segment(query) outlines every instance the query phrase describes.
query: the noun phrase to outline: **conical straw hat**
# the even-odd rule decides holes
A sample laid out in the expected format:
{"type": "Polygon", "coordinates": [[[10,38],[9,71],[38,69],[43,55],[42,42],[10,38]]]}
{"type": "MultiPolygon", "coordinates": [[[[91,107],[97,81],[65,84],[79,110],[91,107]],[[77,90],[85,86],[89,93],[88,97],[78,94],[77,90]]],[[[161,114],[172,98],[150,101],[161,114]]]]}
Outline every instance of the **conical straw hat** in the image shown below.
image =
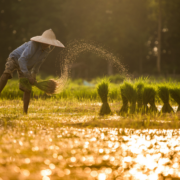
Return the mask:
{"type": "Polygon", "coordinates": [[[36,36],[31,38],[30,40],[42,43],[51,45],[59,47],[65,47],[61,42],[57,40],[55,35],[53,31],[50,29],[48,30],[47,30],[40,36],[36,36]]]}

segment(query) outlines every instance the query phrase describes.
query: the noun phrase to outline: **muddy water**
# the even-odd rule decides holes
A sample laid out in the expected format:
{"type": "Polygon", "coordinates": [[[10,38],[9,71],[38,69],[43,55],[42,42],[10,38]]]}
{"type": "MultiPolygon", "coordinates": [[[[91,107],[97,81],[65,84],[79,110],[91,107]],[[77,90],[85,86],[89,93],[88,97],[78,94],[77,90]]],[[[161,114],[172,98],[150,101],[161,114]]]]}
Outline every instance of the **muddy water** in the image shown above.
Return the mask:
{"type": "MultiPolygon", "coordinates": [[[[180,135],[179,137],[180,130],[141,130],[114,128],[78,128],[62,126],[60,125],[59,120],[48,121],[40,120],[37,121],[31,120],[26,121],[25,115],[23,120],[17,120],[9,121],[6,128],[2,121],[1,123],[0,134],[1,138],[0,155],[0,175],[1,179],[45,179],[50,180],[59,179],[96,179],[101,180],[117,178],[118,179],[148,179],[152,180],[159,179],[163,176],[180,177],[180,135]]],[[[73,116],[69,121],[73,122],[73,116]]]]}
{"type": "MultiPolygon", "coordinates": [[[[142,180],[147,179],[151,180],[162,179],[162,177],[180,178],[180,129],[168,130],[150,129],[140,129],[118,128],[113,125],[117,122],[122,122],[126,120],[119,116],[98,117],[99,104],[90,102],[86,104],[82,102],[80,104],[65,101],[57,103],[56,101],[32,101],[29,110],[29,115],[22,115],[22,101],[6,101],[4,100],[0,102],[0,180],[12,180],[16,179],[21,180],[43,179],[41,180],[79,179],[100,180],[125,179],[129,180],[136,179],[142,180]],[[89,121],[95,124],[88,124],[89,121]],[[104,122],[108,122],[106,127],[104,122]],[[73,124],[79,124],[75,127],[73,124]]],[[[174,116],[166,120],[173,120],[174,116]]]]}

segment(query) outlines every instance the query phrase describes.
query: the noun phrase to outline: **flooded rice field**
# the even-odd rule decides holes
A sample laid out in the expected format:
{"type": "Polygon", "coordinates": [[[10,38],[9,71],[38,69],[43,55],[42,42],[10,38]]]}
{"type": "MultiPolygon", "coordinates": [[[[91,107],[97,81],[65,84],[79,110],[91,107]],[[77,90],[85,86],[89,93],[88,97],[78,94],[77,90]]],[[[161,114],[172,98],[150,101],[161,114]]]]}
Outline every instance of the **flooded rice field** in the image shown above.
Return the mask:
{"type": "MultiPolygon", "coordinates": [[[[7,108],[5,103],[0,102],[1,107],[0,112],[0,180],[12,180],[16,179],[21,180],[57,180],[61,179],[84,180],[118,180],[122,179],[132,180],[136,180],[180,179],[180,128],[169,129],[167,128],[152,129],[146,128],[133,128],[119,127],[123,125],[115,123],[126,119],[116,115],[104,117],[98,117],[96,110],[93,114],[93,107],[85,106],[88,111],[80,112],[81,106],[73,105],[71,110],[67,110],[67,105],[65,102],[62,106],[51,104],[48,109],[48,103],[37,102],[32,102],[29,115],[24,115],[19,112],[21,109],[21,102],[14,102],[7,108]]],[[[173,120],[173,118],[168,117],[168,121],[173,120]]]]}

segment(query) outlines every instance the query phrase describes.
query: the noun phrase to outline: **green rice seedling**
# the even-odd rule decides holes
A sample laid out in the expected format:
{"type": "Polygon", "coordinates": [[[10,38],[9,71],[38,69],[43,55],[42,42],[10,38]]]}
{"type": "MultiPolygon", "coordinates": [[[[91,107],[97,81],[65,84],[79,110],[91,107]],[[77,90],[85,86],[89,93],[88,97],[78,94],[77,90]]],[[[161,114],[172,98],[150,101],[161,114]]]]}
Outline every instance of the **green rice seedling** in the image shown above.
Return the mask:
{"type": "Polygon", "coordinates": [[[149,99],[149,97],[148,99],[149,95],[149,89],[146,85],[146,87],[144,87],[143,96],[143,111],[141,112],[146,113],[149,111],[148,105],[149,99]]]}
{"type": "Polygon", "coordinates": [[[28,79],[26,78],[20,78],[19,83],[19,87],[22,91],[31,92],[32,90],[32,85],[30,84],[28,79]]]}
{"type": "Polygon", "coordinates": [[[156,112],[154,113],[158,112],[158,110],[155,104],[155,101],[156,97],[155,99],[156,95],[156,90],[152,88],[152,90],[150,96],[149,102],[150,106],[150,112],[156,112]]]}
{"type": "Polygon", "coordinates": [[[123,115],[124,113],[128,113],[128,100],[125,95],[125,87],[126,86],[122,85],[120,87],[122,102],[123,102],[123,106],[121,108],[119,112],[120,115],[123,115]]]}
{"type": "Polygon", "coordinates": [[[109,82],[107,79],[104,79],[98,84],[97,89],[98,93],[101,99],[103,104],[102,105],[100,111],[100,113],[98,114],[103,115],[107,115],[111,113],[111,110],[108,103],[108,94],[109,88],[108,90],[109,82]]]}
{"type": "Polygon", "coordinates": [[[180,111],[180,88],[178,87],[171,87],[169,90],[171,96],[174,101],[178,104],[178,108],[177,111],[180,111]]]}
{"type": "Polygon", "coordinates": [[[56,81],[52,79],[48,80],[47,80],[39,82],[36,83],[35,86],[46,93],[47,94],[52,94],[56,93],[56,89],[58,85],[56,81]]]}
{"type": "Polygon", "coordinates": [[[156,90],[153,86],[146,86],[144,87],[143,98],[143,104],[144,108],[143,111],[144,113],[153,112],[158,112],[157,108],[155,104],[156,90]],[[148,108],[148,103],[150,106],[150,108],[148,108]]]}
{"type": "Polygon", "coordinates": [[[169,89],[167,85],[162,85],[158,86],[158,94],[163,103],[164,103],[161,111],[164,113],[167,113],[174,112],[173,108],[170,106],[169,101],[169,89]]]}
{"type": "MultiPolygon", "coordinates": [[[[57,82],[56,81],[51,79],[52,80],[47,80],[35,83],[35,85],[33,86],[35,86],[46,93],[47,94],[54,94],[56,91],[57,86],[57,82]]],[[[31,92],[32,88],[32,86],[29,82],[27,78],[20,78],[20,87],[22,87],[22,90],[29,91],[31,92]]]]}
{"type": "Polygon", "coordinates": [[[158,112],[158,110],[155,104],[156,94],[156,88],[154,86],[150,86],[146,88],[149,89],[149,98],[148,102],[150,105],[150,112],[158,112]]]}
{"type": "Polygon", "coordinates": [[[143,97],[144,87],[144,83],[142,82],[138,82],[136,85],[137,99],[137,108],[139,112],[142,108],[143,104],[143,97]]]}
{"type": "Polygon", "coordinates": [[[124,75],[117,74],[109,76],[109,79],[111,83],[122,83],[125,79],[126,77],[124,75]]]}
{"type": "Polygon", "coordinates": [[[133,84],[129,82],[125,82],[124,85],[124,89],[122,93],[123,93],[123,94],[130,103],[130,112],[131,114],[135,113],[136,107],[137,93],[135,88],[133,84]]]}

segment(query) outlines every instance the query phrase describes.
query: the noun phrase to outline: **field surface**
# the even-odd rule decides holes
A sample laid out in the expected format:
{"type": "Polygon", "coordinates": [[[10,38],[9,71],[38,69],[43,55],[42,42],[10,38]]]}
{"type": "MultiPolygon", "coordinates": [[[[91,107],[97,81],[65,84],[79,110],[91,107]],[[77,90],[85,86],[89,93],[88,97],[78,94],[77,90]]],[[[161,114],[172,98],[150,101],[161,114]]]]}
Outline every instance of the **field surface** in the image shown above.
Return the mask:
{"type": "Polygon", "coordinates": [[[47,100],[39,99],[31,101],[28,115],[22,115],[22,103],[21,99],[12,100],[0,99],[0,180],[27,180],[40,179],[44,180],[71,179],[75,180],[84,179],[92,180],[131,179],[148,179],[152,180],[165,178],[174,179],[180,178],[180,137],[179,122],[180,116],[178,113],[174,114],[145,115],[119,116],[115,113],[120,109],[121,104],[118,102],[109,103],[114,115],[102,117],[98,115],[101,104],[99,101],[92,101],[86,100],[82,101],[74,100],[56,100],[54,97],[47,100]]]}

